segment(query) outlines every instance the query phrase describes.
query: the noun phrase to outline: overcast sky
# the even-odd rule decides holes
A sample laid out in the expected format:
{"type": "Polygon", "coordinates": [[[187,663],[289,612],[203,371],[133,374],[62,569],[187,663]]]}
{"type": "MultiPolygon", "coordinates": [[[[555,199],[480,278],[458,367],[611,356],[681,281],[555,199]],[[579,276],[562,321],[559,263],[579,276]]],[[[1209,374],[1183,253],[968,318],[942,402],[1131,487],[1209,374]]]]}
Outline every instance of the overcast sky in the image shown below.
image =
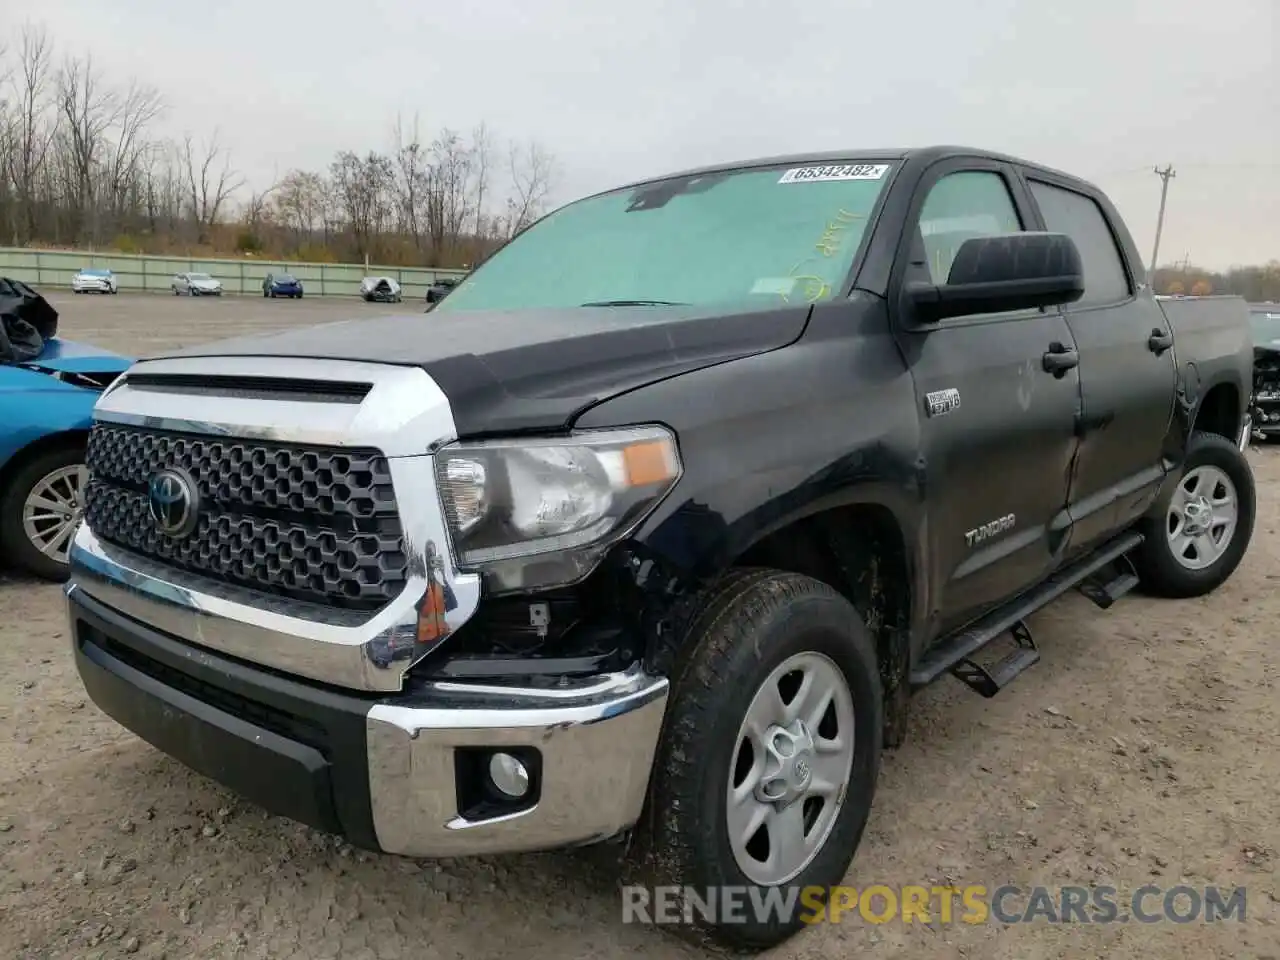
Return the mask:
{"type": "Polygon", "coordinates": [[[198,5],[174,0],[1,0],[6,26],[28,19],[46,24],[60,55],[90,52],[111,79],[136,75],[165,93],[168,132],[205,134],[217,126],[237,165],[258,189],[292,167],[324,169],[337,149],[386,148],[395,115],[419,113],[424,130],[447,126],[466,130],[483,120],[504,139],[538,138],[559,160],[558,202],[629,179],[720,160],[805,150],[956,143],[1008,151],[1093,179],[1112,195],[1149,260],[1160,194],[1154,165],[1175,165],[1160,257],[1217,267],[1280,258],[1280,57],[1280,3],[1275,0],[931,0],[894,5],[886,0],[614,0],[224,0],[198,5]]]}

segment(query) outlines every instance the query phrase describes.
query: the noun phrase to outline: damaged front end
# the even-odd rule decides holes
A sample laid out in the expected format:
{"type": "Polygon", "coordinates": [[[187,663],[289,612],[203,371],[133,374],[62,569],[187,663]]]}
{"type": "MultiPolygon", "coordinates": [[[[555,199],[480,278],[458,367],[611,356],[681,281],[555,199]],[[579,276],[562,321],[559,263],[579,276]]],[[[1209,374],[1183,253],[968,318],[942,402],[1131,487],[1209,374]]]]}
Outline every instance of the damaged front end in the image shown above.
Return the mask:
{"type": "Polygon", "coordinates": [[[1280,348],[1256,346],[1254,350],[1253,383],[1253,394],[1251,400],[1251,409],[1254,433],[1259,439],[1266,439],[1280,433],[1280,348]]]}

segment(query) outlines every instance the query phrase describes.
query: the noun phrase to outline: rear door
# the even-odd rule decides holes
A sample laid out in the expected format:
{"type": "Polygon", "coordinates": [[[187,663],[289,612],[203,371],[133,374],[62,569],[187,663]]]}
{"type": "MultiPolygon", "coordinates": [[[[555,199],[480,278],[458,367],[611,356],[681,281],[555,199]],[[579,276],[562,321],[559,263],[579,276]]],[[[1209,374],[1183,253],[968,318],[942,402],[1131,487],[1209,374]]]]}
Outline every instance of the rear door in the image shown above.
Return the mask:
{"type": "MultiPolygon", "coordinates": [[[[1046,371],[1044,356],[1056,348],[1070,355],[1072,337],[1061,311],[1036,309],[951,319],[928,327],[914,327],[900,297],[894,297],[899,341],[913,375],[921,419],[921,468],[926,491],[931,633],[949,630],[1039,581],[1056,565],[1070,529],[1066,508],[1070,466],[1075,453],[1074,421],[1081,394],[1077,368],[1046,371]]],[[[927,172],[917,191],[891,289],[898,292],[909,281],[944,283],[958,247],[969,237],[1032,230],[1033,208],[1013,169],[1000,162],[969,158],[940,162],[927,172]]]]}
{"type": "Polygon", "coordinates": [[[1119,239],[1123,228],[1112,212],[1074,183],[1027,171],[1027,182],[1046,230],[1070,235],[1080,251],[1085,273],[1085,294],[1064,311],[1080,356],[1080,373],[1083,401],[1077,428],[1081,440],[1070,495],[1073,550],[1093,545],[1108,534],[1137,520],[1155,497],[1165,472],[1161,447],[1174,413],[1176,370],[1171,328],[1147,289],[1138,290],[1119,239]]]}

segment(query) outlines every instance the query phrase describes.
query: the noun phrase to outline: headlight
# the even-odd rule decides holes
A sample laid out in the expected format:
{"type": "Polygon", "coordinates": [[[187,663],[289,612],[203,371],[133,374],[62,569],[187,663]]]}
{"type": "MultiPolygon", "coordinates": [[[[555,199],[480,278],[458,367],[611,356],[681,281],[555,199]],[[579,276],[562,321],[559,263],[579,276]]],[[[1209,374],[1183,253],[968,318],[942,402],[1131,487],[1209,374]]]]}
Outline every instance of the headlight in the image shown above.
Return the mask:
{"type": "Polygon", "coordinates": [[[675,485],[682,471],[674,435],[663,427],[647,426],[615,430],[585,432],[564,438],[524,439],[453,444],[435,455],[438,483],[459,566],[485,571],[491,589],[497,592],[573,583],[589,573],[610,546],[629,533],[675,485]]]}

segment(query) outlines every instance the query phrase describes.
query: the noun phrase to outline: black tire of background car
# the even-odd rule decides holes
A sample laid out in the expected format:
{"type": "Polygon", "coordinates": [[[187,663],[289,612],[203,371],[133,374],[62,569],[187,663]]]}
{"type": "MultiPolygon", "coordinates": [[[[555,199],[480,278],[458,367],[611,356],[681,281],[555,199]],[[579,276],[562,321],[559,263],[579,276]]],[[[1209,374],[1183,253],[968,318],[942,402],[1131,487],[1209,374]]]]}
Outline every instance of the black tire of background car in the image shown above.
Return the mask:
{"type": "Polygon", "coordinates": [[[46,450],[21,463],[9,477],[4,490],[0,492],[0,548],[5,560],[28,573],[47,580],[62,581],[67,578],[69,568],[42,553],[29,539],[24,531],[22,515],[26,498],[31,490],[42,478],[61,468],[84,462],[84,444],[67,443],[46,450]]]}
{"type": "Polygon", "coordinates": [[[1145,540],[1132,556],[1142,587],[1148,593],[1167,598],[1194,598],[1210,593],[1230,577],[1243,558],[1252,536],[1256,515],[1256,491],[1254,478],[1244,453],[1231,441],[1217,434],[1194,432],[1190,438],[1180,478],[1195,467],[1209,465],[1218,467],[1229,477],[1237,491],[1237,523],[1229,546],[1216,561],[1201,570],[1189,570],[1177,561],[1166,535],[1168,505],[1177,488],[1168,490],[1141,525],[1145,540]]]}
{"type": "MultiPolygon", "coordinates": [[[[725,792],[736,749],[734,738],[757,689],[784,659],[805,651],[821,652],[837,664],[848,682],[854,708],[855,752],[843,806],[819,855],[789,885],[827,888],[841,883],[864,832],[878,778],[882,741],[882,693],[873,641],[856,608],[830,587],[809,577],[768,569],[733,570],[699,599],[671,672],[671,690],[646,803],[625,866],[628,881],[649,886],[752,887],[739,868],[730,847],[725,822],[725,792]]],[[[799,903],[794,918],[706,925],[695,910],[694,923],[677,925],[680,935],[695,942],[756,951],[782,942],[804,926],[799,903]]]]}

